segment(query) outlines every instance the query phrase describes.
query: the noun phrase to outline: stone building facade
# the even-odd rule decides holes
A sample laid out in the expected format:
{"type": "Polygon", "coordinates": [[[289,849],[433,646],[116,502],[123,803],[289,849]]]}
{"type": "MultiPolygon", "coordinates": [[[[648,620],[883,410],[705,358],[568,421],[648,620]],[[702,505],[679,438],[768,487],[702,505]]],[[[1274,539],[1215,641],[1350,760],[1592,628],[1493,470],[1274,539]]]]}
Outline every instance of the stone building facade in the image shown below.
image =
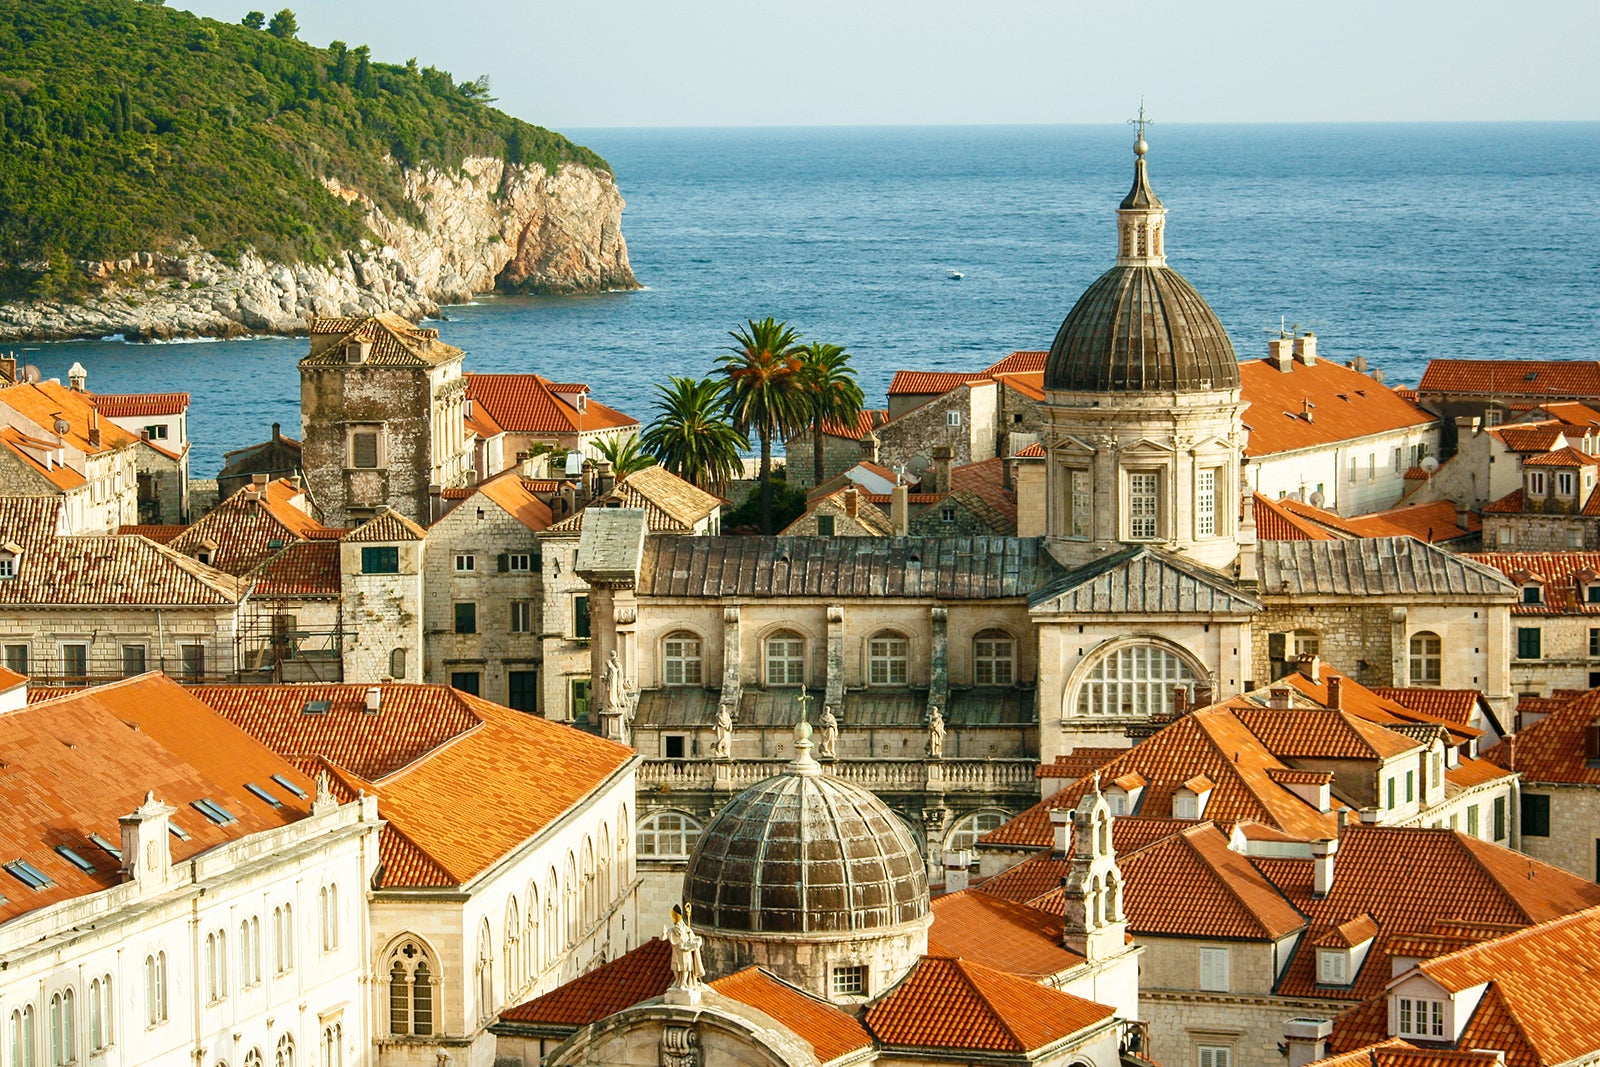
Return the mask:
{"type": "Polygon", "coordinates": [[[386,510],[340,539],[341,611],[343,622],[343,679],[351,682],[420,681],[424,671],[423,654],[425,532],[396,512],[386,510]]]}
{"type": "Polygon", "coordinates": [[[138,478],[140,439],[100,414],[91,397],[80,389],[65,388],[55,379],[37,383],[23,382],[0,388],[0,494],[53,497],[63,501],[63,533],[112,534],[122,526],[140,523],[138,478]]]}

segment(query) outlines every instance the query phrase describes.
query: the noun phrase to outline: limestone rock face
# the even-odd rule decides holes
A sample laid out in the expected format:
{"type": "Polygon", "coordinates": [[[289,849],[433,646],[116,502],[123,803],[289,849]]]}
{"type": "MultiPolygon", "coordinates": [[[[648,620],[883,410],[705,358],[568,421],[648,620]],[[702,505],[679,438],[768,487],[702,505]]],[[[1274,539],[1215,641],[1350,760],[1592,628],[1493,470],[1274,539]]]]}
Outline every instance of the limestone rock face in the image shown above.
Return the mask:
{"type": "Polygon", "coordinates": [[[364,193],[330,178],[324,181],[331,194],[364,206],[374,239],[320,264],[275,264],[247,251],[231,264],[189,243],[165,252],[137,252],[121,260],[79,264],[101,290],[85,302],[28,301],[0,306],[0,342],[67,339],[121,334],[132,340],[301,333],[313,315],[364,315],[386,310],[413,319],[437,314],[439,304],[462,302],[498,287],[509,291],[566,293],[637,287],[621,231],[623,200],[610,174],[567,163],[549,175],[539,165],[509,167],[499,159],[470,156],[456,173],[419,167],[403,172],[405,194],[420,216],[420,224],[383,214],[364,193]]]}

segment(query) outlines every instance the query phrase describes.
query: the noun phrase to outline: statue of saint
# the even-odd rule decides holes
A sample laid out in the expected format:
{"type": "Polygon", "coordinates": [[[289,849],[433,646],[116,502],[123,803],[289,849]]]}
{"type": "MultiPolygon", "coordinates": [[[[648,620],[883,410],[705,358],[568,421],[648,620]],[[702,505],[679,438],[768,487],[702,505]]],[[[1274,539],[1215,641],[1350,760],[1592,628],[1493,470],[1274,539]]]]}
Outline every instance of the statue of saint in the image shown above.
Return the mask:
{"type": "Polygon", "coordinates": [[[943,745],[946,731],[943,717],[936,705],[929,710],[928,727],[927,754],[929,758],[937,760],[942,759],[943,745]]]}
{"type": "Polygon", "coordinates": [[[670,989],[683,991],[696,990],[700,985],[705,973],[701,958],[702,938],[693,931],[690,925],[690,906],[686,904],[681,907],[675,906],[672,910],[672,922],[665,928],[664,937],[671,946],[671,966],[673,977],[670,989]]]}
{"type": "Polygon", "coordinates": [[[731,713],[728,705],[724,703],[719,706],[715,723],[715,733],[712,752],[713,758],[726,760],[731,759],[732,721],[731,713]]]}
{"type": "Polygon", "coordinates": [[[839,733],[837,720],[833,713],[831,706],[825,708],[821,721],[820,757],[824,759],[836,759],[836,747],[839,733]]]}
{"type": "Polygon", "coordinates": [[[620,709],[625,698],[623,674],[617,651],[613,649],[603,669],[602,675],[604,707],[613,710],[620,709]]]}

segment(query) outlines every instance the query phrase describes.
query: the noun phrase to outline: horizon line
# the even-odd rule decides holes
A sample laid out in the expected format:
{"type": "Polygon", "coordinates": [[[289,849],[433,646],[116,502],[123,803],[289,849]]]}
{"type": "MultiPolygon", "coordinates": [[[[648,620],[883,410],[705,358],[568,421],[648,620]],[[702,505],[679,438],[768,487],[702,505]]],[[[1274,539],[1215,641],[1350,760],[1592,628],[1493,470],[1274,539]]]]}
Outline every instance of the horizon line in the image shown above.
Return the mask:
{"type": "MultiPolygon", "coordinates": [[[[553,123],[543,127],[555,131],[564,129],[605,130],[791,130],[814,129],[1078,129],[1124,128],[1128,123],[1117,121],[1084,122],[811,122],[758,124],[744,123],[597,124],[593,123],[553,123]]],[[[1391,126],[1467,126],[1600,125],[1600,117],[1575,119],[1549,118],[1529,119],[1367,119],[1199,120],[1195,121],[1167,120],[1158,124],[1164,128],[1180,127],[1391,126]]]]}

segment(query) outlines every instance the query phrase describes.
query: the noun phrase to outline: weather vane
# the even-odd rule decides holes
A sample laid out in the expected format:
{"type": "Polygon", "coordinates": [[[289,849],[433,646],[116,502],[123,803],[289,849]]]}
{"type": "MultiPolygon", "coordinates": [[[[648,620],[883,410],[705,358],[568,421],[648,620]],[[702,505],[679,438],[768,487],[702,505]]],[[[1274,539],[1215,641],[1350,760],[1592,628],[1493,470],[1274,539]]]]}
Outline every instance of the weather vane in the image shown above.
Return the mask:
{"type": "Polygon", "coordinates": [[[1147,119],[1143,98],[1141,96],[1141,102],[1137,117],[1127,120],[1127,124],[1137,126],[1137,137],[1135,150],[1138,155],[1143,156],[1147,148],[1144,135],[1147,126],[1153,124],[1155,120],[1147,119]]]}

